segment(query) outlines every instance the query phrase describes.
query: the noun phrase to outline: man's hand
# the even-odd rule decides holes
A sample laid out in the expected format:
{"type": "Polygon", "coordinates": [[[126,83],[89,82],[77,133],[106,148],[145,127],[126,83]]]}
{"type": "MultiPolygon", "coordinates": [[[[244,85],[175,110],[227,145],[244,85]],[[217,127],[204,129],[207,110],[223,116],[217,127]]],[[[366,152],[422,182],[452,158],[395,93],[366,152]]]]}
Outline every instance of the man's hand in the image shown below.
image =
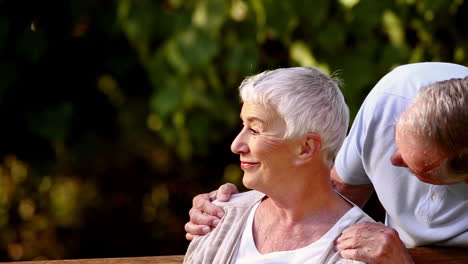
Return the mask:
{"type": "Polygon", "coordinates": [[[364,222],[349,226],[343,231],[341,236],[335,241],[335,249],[340,252],[341,257],[360,261],[370,264],[379,263],[379,264],[396,263],[406,264],[407,263],[414,263],[409,254],[408,251],[400,239],[397,231],[392,228],[379,223],[364,222]]]}
{"type": "Polygon", "coordinates": [[[201,194],[194,197],[193,201],[193,205],[189,212],[190,222],[185,223],[186,239],[191,240],[197,235],[204,235],[210,232],[212,228],[216,227],[220,220],[224,215],[224,210],[218,206],[211,204],[215,200],[226,202],[230,200],[232,194],[238,193],[238,190],[236,186],[230,183],[227,183],[222,185],[216,190],[209,193],[201,194]]]}

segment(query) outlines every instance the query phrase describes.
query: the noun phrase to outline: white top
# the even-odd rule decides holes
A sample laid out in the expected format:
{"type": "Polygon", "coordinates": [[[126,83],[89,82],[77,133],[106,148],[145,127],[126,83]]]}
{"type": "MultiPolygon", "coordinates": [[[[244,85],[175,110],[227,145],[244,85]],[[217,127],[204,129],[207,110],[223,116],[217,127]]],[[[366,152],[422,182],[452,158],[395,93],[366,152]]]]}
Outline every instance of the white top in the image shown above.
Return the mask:
{"type": "Polygon", "coordinates": [[[446,63],[417,63],[397,67],[381,79],[369,94],[360,109],[351,128],[350,132],[336,158],[335,166],[339,176],[348,184],[365,184],[372,183],[381,202],[386,211],[386,224],[397,230],[403,242],[409,247],[433,244],[452,246],[468,246],[468,184],[444,185],[440,186],[427,184],[420,181],[405,168],[393,166],[390,161],[391,157],[396,150],[394,135],[394,127],[400,116],[414,100],[420,88],[439,81],[454,78],[462,78],[468,76],[468,67],[446,63]]]}
{"type": "MultiPolygon", "coordinates": [[[[356,206],[352,208],[325,234],[317,241],[303,248],[289,251],[282,251],[274,252],[262,255],[258,250],[255,244],[253,236],[253,221],[256,210],[261,201],[260,201],[251,210],[243,231],[238,251],[234,263],[239,264],[282,264],[286,263],[293,264],[318,264],[324,254],[334,241],[341,233],[343,229],[357,221],[357,219],[362,218],[363,213],[361,209],[356,206]]],[[[361,262],[348,260],[348,262],[343,262],[344,263],[363,263],[361,262]]]]}

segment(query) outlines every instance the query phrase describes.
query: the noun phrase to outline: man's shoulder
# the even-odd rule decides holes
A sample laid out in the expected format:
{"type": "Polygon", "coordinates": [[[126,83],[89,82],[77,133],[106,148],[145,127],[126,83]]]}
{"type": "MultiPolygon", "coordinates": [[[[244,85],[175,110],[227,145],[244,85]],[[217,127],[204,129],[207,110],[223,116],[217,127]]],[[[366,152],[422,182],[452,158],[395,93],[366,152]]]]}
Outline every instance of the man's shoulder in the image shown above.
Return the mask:
{"type": "Polygon", "coordinates": [[[392,70],[379,80],[373,90],[394,95],[403,98],[413,99],[417,94],[421,88],[436,82],[453,78],[463,78],[468,75],[468,68],[462,65],[443,62],[419,62],[421,63],[416,63],[401,65],[392,70]]]}

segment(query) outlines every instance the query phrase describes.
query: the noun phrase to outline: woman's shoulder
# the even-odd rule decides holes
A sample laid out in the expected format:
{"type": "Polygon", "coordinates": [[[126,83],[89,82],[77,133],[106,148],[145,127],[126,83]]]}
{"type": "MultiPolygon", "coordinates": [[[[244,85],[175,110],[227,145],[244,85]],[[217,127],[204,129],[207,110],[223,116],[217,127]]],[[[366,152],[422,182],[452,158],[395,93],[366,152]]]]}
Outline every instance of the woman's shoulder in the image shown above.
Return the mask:
{"type": "Polygon", "coordinates": [[[348,214],[350,218],[352,218],[354,223],[349,223],[351,224],[355,224],[363,222],[374,222],[376,221],[372,218],[359,207],[360,206],[355,205],[349,210],[348,214]]]}
{"type": "Polygon", "coordinates": [[[215,204],[222,207],[239,206],[249,206],[261,200],[261,199],[266,195],[258,191],[252,190],[253,191],[242,192],[244,193],[233,194],[228,202],[213,201],[213,204],[215,204]]]}

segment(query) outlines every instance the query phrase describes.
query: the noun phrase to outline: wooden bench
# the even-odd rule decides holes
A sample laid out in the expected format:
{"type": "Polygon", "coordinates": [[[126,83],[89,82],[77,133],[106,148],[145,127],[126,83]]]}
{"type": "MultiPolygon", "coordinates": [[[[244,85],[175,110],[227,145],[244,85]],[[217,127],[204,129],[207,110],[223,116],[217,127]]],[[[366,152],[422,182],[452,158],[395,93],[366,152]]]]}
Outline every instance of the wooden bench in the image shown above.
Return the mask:
{"type": "Polygon", "coordinates": [[[182,264],[184,256],[182,255],[173,255],[171,256],[164,256],[142,257],[116,258],[110,258],[88,259],[84,259],[62,260],[50,260],[32,261],[10,262],[6,263],[13,264],[182,264]]]}
{"type": "MultiPolygon", "coordinates": [[[[137,257],[123,258],[113,258],[91,259],[60,260],[25,261],[21,262],[7,262],[11,264],[182,264],[184,255],[174,255],[172,256],[137,257]]],[[[416,264],[468,264],[468,248],[455,248],[433,247],[421,247],[417,248],[408,249],[416,264]]]]}
{"type": "Polygon", "coordinates": [[[418,248],[410,248],[409,251],[413,259],[416,264],[422,264],[426,263],[431,264],[468,264],[468,248],[463,248],[441,247],[420,247],[418,248]]]}

